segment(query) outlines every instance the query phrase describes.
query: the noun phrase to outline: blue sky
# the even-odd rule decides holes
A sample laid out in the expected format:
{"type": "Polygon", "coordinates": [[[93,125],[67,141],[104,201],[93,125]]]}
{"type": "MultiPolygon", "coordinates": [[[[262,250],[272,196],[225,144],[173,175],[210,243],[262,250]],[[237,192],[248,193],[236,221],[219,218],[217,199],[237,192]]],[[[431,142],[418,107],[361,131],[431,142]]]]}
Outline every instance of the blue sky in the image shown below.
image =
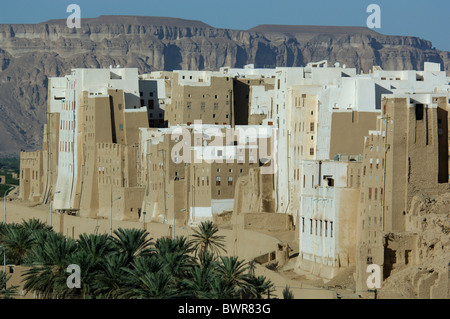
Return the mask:
{"type": "Polygon", "coordinates": [[[171,17],[200,20],[214,27],[246,30],[260,24],[319,25],[354,26],[366,26],[366,20],[370,14],[365,11],[369,4],[378,4],[381,9],[381,28],[375,30],[383,34],[416,36],[431,41],[437,49],[450,51],[450,0],[442,0],[337,0],[221,0],[106,0],[12,0],[7,2],[4,0],[0,10],[0,23],[4,24],[15,23],[36,23],[58,18],[66,19],[70,14],[66,12],[67,5],[74,3],[80,5],[82,18],[90,18],[102,15],[138,15],[171,17]]]}

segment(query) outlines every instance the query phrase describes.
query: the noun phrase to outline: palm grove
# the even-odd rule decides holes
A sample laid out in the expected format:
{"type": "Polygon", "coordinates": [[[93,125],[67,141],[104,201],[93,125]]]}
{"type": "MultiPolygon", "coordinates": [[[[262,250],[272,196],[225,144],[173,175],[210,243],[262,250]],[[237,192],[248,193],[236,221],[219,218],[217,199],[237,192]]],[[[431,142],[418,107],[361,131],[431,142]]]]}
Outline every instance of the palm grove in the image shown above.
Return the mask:
{"type": "MultiPolygon", "coordinates": [[[[224,237],[217,235],[218,229],[211,221],[201,223],[198,230],[194,230],[193,238],[188,240],[184,237],[152,239],[146,230],[117,228],[112,236],[105,234],[81,234],[78,239],[67,238],[35,218],[20,224],[1,224],[0,229],[0,245],[5,248],[7,263],[28,266],[22,280],[25,292],[32,292],[40,298],[159,298],[200,298],[204,299],[263,298],[275,291],[273,284],[265,276],[254,276],[254,262],[247,263],[235,256],[224,256],[224,237]],[[81,288],[67,288],[67,267],[73,263],[80,267],[81,288]]],[[[0,276],[1,294],[3,298],[14,298],[17,294],[17,287],[6,285],[10,276],[2,271],[0,276]]]]}

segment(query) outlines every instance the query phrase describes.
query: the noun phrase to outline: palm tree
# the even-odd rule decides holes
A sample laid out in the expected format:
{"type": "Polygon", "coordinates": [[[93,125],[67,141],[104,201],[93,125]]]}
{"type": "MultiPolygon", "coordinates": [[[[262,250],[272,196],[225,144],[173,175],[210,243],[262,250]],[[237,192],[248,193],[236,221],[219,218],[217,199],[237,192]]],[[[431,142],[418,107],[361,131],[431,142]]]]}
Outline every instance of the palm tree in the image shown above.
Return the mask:
{"type": "Polygon", "coordinates": [[[8,281],[11,277],[11,275],[8,275],[2,271],[0,271],[0,298],[3,299],[12,299],[16,296],[18,295],[18,287],[20,286],[13,286],[7,287],[7,283],[8,281]]]}
{"type": "Polygon", "coordinates": [[[66,272],[68,265],[72,264],[74,256],[76,252],[76,244],[75,240],[69,238],[65,238],[62,234],[50,232],[41,232],[36,235],[36,243],[31,249],[30,253],[26,258],[26,264],[32,267],[25,272],[23,281],[25,282],[24,287],[25,291],[34,291],[44,298],[65,298],[75,295],[77,291],[68,289],[66,282],[68,276],[66,272]]]}
{"type": "Polygon", "coordinates": [[[207,292],[199,292],[199,297],[205,299],[231,299],[238,298],[235,287],[230,287],[220,275],[216,274],[210,281],[210,290],[207,292]]]}
{"type": "Polygon", "coordinates": [[[177,288],[173,284],[173,277],[165,271],[160,271],[153,273],[146,273],[141,277],[139,277],[140,287],[134,288],[132,290],[132,298],[143,299],[164,299],[180,297],[180,293],[177,288]]]}
{"type": "Polygon", "coordinates": [[[120,254],[124,254],[127,258],[127,262],[130,263],[132,262],[134,258],[151,254],[151,249],[152,241],[151,243],[152,238],[148,238],[149,235],[148,232],[141,229],[124,229],[120,228],[114,231],[114,235],[117,237],[113,237],[113,241],[116,248],[120,254]]]}
{"type": "Polygon", "coordinates": [[[246,279],[247,283],[246,288],[243,292],[244,298],[249,299],[249,298],[254,299],[261,299],[265,293],[269,294],[275,291],[273,283],[264,276],[257,276],[251,275],[246,279]]]}
{"type": "Polygon", "coordinates": [[[286,299],[294,299],[294,295],[292,291],[289,287],[290,286],[286,285],[282,292],[283,298],[286,299]]]}
{"type": "Polygon", "coordinates": [[[13,227],[7,227],[4,231],[5,236],[3,239],[3,245],[6,249],[7,255],[9,262],[16,265],[20,265],[23,261],[26,256],[30,251],[32,247],[35,242],[34,236],[26,229],[22,227],[17,228],[13,227]]]}
{"type": "Polygon", "coordinates": [[[130,273],[131,273],[135,276],[138,277],[145,274],[146,273],[151,272],[153,273],[162,270],[163,266],[163,261],[160,259],[152,255],[153,256],[147,256],[138,258],[134,261],[133,261],[131,265],[131,269],[128,269],[130,273]]]}
{"type": "Polygon", "coordinates": [[[244,260],[238,260],[238,257],[234,256],[228,256],[222,257],[221,255],[220,259],[220,263],[218,267],[218,272],[219,276],[223,279],[226,286],[230,288],[234,288],[236,292],[240,292],[245,289],[247,289],[247,280],[249,275],[244,272],[248,269],[246,268],[244,260]]]}
{"type": "Polygon", "coordinates": [[[225,236],[220,236],[216,234],[219,230],[217,226],[211,221],[203,221],[199,226],[199,230],[194,229],[194,234],[191,236],[194,238],[192,241],[197,252],[197,254],[202,254],[207,251],[214,253],[219,254],[221,250],[226,252],[224,241],[225,236]]]}
{"type": "Polygon", "coordinates": [[[126,278],[128,274],[126,270],[129,265],[127,255],[114,253],[115,254],[106,255],[100,266],[100,269],[95,274],[92,285],[92,289],[95,295],[104,298],[121,298],[123,293],[128,289],[126,278]]]}
{"type": "Polygon", "coordinates": [[[7,236],[7,232],[11,229],[18,229],[22,226],[19,224],[15,223],[3,224],[5,223],[0,223],[0,244],[4,242],[4,241],[7,236]]]}
{"type": "Polygon", "coordinates": [[[124,268],[126,275],[124,278],[125,282],[124,286],[128,288],[121,294],[121,297],[126,298],[134,298],[138,294],[143,294],[136,291],[136,289],[145,289],[144,285],[139,278],[143,278],[146,274],[150,273],[154,273],[162,271],[163,266],[163,262],[159,259],[154,256],[146,256],[135,259],[130,266],[130,268],[124,268]]]}
{"type": "Polygon", "coordinates": [[[34,240],[39,232],[48,232],[53,229],[38,219],[33,218],[27,221],[23,220],[22,224],[17,224],[17,223],[2,225],[1,231],[1,241],[7,250],[7,257],[10,263],[18,265],[22,263],[36,241],[34,240]]]}
{"type": "Polygon", "coordinates": [[[34,233],[38,231],[51,231],[53,230],[52,226],[50,226],[43,222],[38,219],[34,218],[32,219],[27,220],[29,221],[22,220],[22,224],[20,226],[26,229],[32,233],[34,233]]]}
{"type": "Polygon", "coordinates": [[[91,297],[95,297],[92,286],[95,281],[95,275],[100,269],[101,264],[105,259],[106,256],[113,253],[113,246],[110,235],[105,234],[81,234],[77,240],[77,250],[74,259],[74,263],[80,266],[81,272],[81,281],[83,284],[80,291],[82,298],[91,297]]]}
{"type": "Polygon", "coordinates": [[[218,264],[216,257],[213,253],[206,251],[203,253],[198,255],[197,258],[200,265],[204,268],[217,268],[218,264]]]}
{"type": "Polygon", "coordinates": [[[192,242],[187,242],[185,237],[177,237],[174,239],[161,237],[155,242],[155,248],[156,256],[162,263],[163,270],[172,275],[178,280],[188,277],[192,269],[196,264],[194,257],[190,255],[193,251],[192,242]]]}
{"type": "Polygon", "coordinates": [[[8,224],[0,223],[0,243],[2,243],[5,236],[6,236],[5,234],[7,227],[8,229],[8,224]]]}
{"type": "Polygon", "coordinates": [[[212,282],[216,274],[214,272],[213,268],[209,267],[206,268],[197,266],[192,270],[190,279],[183,279],[181,285],[182,289],[186,294],[186,298],[207,298],[211,290],[212,282]]]}

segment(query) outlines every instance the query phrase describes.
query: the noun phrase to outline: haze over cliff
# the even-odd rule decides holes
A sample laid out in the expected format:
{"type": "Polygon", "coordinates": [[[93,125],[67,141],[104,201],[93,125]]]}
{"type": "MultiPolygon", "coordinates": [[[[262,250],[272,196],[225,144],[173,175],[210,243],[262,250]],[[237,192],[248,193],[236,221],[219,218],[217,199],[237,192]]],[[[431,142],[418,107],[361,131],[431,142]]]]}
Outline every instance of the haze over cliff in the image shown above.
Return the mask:
{"type": "Polygon", "coordinates": [[[70,30],[66,25],[66,20],[52,20],[37,24],[0,24],[0,155],[12,154],[17,155],[20,149],[35,150],[42,147],[42,132],[46,117],[46,104],[48,77],[61,76],[69,73],[72,68],[106,68],[113,64],[123,67],[137,67],[141,73],[157,70],[189,69],[194,70],[216,70],[221,66],[241,67],[252,62],[258,68],[284,66],[303,66],[310,62],[327,59],[330,63],[339,62],[366,72],[375,64],[385,69],[422,69],[425,61],[441,63],[443,69],[450,71],[450,52],[436,50],[429,41],[410,36],[396,36],[384,35],[363,27],[291,26],[261,25],[248,30],[218,29],[199,21],[160,17],[102,16],[91,19],[82,19],[82,28],[70,30]]]}

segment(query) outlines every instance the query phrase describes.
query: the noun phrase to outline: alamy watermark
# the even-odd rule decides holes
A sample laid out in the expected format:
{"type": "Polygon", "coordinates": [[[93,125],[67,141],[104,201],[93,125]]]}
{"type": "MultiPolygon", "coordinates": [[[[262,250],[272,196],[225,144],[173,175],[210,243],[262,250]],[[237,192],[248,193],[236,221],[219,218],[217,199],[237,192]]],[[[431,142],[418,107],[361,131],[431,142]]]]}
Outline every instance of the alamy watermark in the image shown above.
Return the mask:
{"type": "Polygon", "coordinates": [[[75,4],[71,4],[67,6],[66,12],[71,13],[73,13],[67,18],[66,23],[68,28],[81,28],[81,9],[79,5],[75,4]]]}
{"type": "Polygon", "coordinates": [[[381,28],[381,9],[379,5],[375,4],[371,4],[367,7],[366,11],[367,13],[371,13],[368,17],[366,21],[366,23],[367,27],[371,29],[376,28],[381,28]]]}
{"type": "Polygon", "coordinates": [[[70,275],[69,275],[66,281],[67,287],[71,289],[74,288],[81,288],[81,270],[79,265],[76,264],[72,264],[67,267],[66,272],[72,274],[70,275]]]}
{"type": "Polygon", "coordinates": [[[381,268],[379,265],[375,264],[370,264],[369,266],[368,264],[366,271],[367,273],[371,273],[368,277],[366,281],[366,284],[369,289],[380,289],[381,287],[381,268]]]}

